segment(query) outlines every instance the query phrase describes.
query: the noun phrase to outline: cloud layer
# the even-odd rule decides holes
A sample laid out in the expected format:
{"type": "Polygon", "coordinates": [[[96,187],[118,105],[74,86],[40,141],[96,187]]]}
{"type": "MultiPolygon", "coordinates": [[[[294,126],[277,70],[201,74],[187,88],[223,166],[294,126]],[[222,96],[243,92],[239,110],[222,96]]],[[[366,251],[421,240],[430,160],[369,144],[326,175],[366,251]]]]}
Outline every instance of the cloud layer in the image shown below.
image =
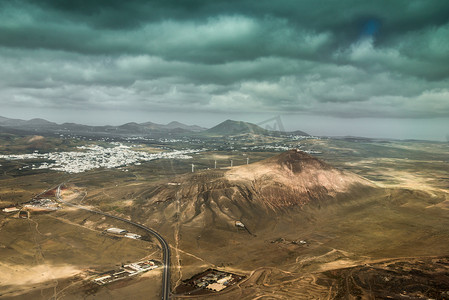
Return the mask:
{"type": "Polygon", "coordinates": [[[381,0],[368,2],[355,0],[327,1],[318,3],[314,1],[136,1],[21,1],[0,3],[0,104],[4,107],[16,107],[76,109],[104,109],[224,113],[240,112],[279,113],[297,113],[348,118],[361,117],[390,118],[436,118],[449,117],[449,1],[404,0],[392,1],[381,0]]]}

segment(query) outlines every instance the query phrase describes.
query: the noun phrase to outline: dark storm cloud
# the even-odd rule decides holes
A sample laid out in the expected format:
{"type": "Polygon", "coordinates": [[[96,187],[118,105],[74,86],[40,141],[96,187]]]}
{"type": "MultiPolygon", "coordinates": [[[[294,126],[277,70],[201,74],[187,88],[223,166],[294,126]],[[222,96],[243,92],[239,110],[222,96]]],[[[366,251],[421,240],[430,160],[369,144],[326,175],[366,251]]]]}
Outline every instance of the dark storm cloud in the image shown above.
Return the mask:
{"type": "Polygon", "coordinates": [[[223,112],[237,110],[244,112],[305,112],[346,117],[370,116],[383,117],[440,117],[449,115],[448,87],[449,81],[449,1],[324,1],[171,1],[16,1],[0,3],[0,100],[3,105],[23,105],[45,107],[107,108],[185,110],[223,112]]]}

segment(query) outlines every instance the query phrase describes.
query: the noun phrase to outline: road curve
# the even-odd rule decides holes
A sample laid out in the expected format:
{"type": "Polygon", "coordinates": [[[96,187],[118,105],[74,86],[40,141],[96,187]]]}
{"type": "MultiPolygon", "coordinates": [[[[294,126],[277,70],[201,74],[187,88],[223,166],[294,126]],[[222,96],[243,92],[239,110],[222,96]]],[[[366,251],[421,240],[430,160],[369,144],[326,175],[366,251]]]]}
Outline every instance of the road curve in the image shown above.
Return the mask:
{"type": "Polygon", "coordinates": [[[59,184],[56,194],[56,198],[61,202],[67,205],[81,209],[90,212],[119,220],[127,223],[137,227],[155,236],[159,242],[161,246],[163,253],[163,265],[162,288],[162,300],[168,300],[170,297],[170,248],[168,244],[165,240],[159,233],[152,229],[145,226],[123,218],[106,213],[99,211],[92,210],[69,202],[63,201],[60,197],[60,186],[59,184]]]}

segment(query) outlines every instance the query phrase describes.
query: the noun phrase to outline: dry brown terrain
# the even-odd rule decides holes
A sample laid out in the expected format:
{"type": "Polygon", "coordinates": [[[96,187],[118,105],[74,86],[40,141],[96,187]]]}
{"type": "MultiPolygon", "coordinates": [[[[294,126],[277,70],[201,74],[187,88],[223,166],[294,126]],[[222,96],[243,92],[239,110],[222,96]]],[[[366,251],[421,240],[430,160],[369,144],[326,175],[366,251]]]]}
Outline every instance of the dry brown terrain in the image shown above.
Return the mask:
{"type": "MultiPolygon", "coordinates": [[[[426,272],[422,264],[430,266],[437,264],[443,272],[448,272],[446,264],[424,258],[446,256],[449,252],[449,217],[447,213],[448,194],[443,182],[445,162],[435,162],[422,153],[424,168],[417,172],[412,167],[419,164],[419,158],[403,159],[380,158],[360,159],[329,154],[328,163],[332,157],[339,169],[302,153],[291,151],[279,156],[245,166],[239,166],[229,169],[206,170],[191,174],[164,176],[163,169],[178,167],[167,162],[132,168],[128,174],[118,170],[96,170],[82,175],[60,178],[56,176],[29,175],[27,181],[10,178],[1,179],[6,185],[1,191],[5,203],[14,203],[13,199],[24,199],[42,191],[42,186],[50,187],[63,181],[67,183],[63,196],[65,200],[130,218],[157,230],[166,238],[172,248],[172,286],[210,267],[248,276],[245,281],[216,295],[217,299],[304,299],[348,298],[384,296],[382,284],[377,281],[376,272],[384,272],[388,261],[395,259],[410,265],[391,278],[401,278],[414,268],[426,272]],[[243,222],[250,232],[234,227],[237,220],[243,222]],[[378,289],[370,291],[369,285],[379,284],[378,289]],[[362,269],[368,263],[371,269],[362,269]],[[393,168],[396,160],[400,167],[393,168]],[[157,170],[155,175],[147,170],[157,170]]],[[[88,278],[93,274],[113,268],[121,263],[160,255],[156,243],[105,237],[100,232],[109,227],[133,228],[71,208],[65,208],[56,212],[32,215],[29,221],[0,216],[0,269],[9,275],[0,276],[3,298],[26,299],[80,299],[122,299],[159,298],[161,272],[157,271],[128,280],[101,287],[90,285],[88,278]]],[[[430,290],[440,287],[443,293],[445,278],[431,272],[424,276],[434,279],[426,283],[430,290]]],[[[338,151],[360,151],[338,145],[338,151]]],[[[211,156],[201,155],[209,161],[220,156],[211,156]]]]}

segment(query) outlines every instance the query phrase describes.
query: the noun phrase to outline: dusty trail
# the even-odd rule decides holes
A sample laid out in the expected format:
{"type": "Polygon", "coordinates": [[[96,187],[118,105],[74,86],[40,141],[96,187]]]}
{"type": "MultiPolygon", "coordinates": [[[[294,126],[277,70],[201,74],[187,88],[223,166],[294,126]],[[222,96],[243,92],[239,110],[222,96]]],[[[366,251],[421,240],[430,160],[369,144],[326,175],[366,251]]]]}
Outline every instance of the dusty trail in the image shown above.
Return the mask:
{"type": "Polygon", "coordinates": [[[179,277],[174,286],[178,286],[182,281],[182,273],[181,260],[179,252],[180,229],[181,224],[180,223],[180,216],[181,212],[180,209],[180,205],[179,190],[176,194],[176,211],[178,218],[178,219],[175,225],[174,235],[175,243],[175,247],[174,247],[179,277]]]}
{"type": "MultiPolygon", "coordinates": [[[[43,254],[41,245],[38,241],[38,235],[44,235],[38,230],[39,223],[34,220],[31,217],[27,219],[29,222],[30,227],[30,231],[34,231],[32,229],[31,223],[35,223],[35,233],[33,233],[33,240],[35,244],[36,253],[35,258],[36,264],[45,266],[46,272],[49,276],[51,281],[53,281],[54,295],[49,299],[54,299],[56,300],[57,291],[57,287],[59,283],[59,282],[53,275],[45,261],[45,258],[43,254]]],[[[41,295],[43,291],[41,288],[41,295]]]]}

